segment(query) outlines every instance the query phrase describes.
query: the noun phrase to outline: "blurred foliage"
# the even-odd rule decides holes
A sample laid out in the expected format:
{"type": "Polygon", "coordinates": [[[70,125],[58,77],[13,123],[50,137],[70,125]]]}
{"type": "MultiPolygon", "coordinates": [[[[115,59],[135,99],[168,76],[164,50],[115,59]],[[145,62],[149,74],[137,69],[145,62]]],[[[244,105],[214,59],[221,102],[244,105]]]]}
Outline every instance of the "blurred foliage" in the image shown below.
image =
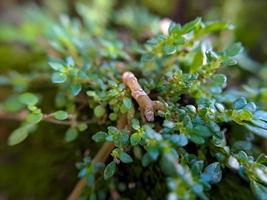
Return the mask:
{"type": "Polygon", "coordinates": [[[103,0],[81,1],[49,1],[16,1],[0,2],[1,17],[0,30],[0,139],[0,199],[64,199],[71,190],[78,176],[87,178],[88,185],[83,194],[84,199],[106,199],[117,191],[121,198],[130,199],[134,196],[140,199],[178,199],[250,199],[256,197],[265,200],[267,193],[267,179],[266,154],[267,122],[267,67],[264,63],[266,56],[266,1],[239,0],[215,1],[206,0],[201,3],[195,0],[157,1],[144,0],[136,1],[103,0]],[[128,90],[121,80],[121,75],[126,69],[136,74],[141,85],[148,94],[156,94],[153,98],[162,102],[166,109],[156,114],[156,121],[152,123],[145,122],[128,90]],[[106,166],[93,164],[91,159],[96,153],[103,141],[111,141],[116,145],[106,166]],[[113,126],[121,114],[126,114],[131,124],[131,137],[126,130],[120,130],[113,126]],[[176,21],[171,23],[167,35],[160,34],[160,17],[169,17],[176,21]],[[237,40],[245,46],[245,50],[240,43],[232,43],[237,40]],[[199,16],[211,21],[202,20],[199,16]],[[75,162],[79,171],[75,170],[75,162]],[[10,120],[18,121],[13,124],[10,120]]]}

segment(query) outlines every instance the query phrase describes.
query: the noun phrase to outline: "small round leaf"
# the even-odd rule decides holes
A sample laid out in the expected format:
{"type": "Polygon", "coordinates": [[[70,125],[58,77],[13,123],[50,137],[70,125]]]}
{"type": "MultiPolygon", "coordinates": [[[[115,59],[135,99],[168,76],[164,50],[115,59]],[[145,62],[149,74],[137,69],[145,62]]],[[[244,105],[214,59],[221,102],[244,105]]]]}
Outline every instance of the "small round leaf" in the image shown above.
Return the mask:
{"type": "Polygon", "coordinates": [[[56,111],[58,112],[54,112],[53,115],[55,119],[60,120],[64,120],[68,118],[68,113],[64,111],[56,111]]]}

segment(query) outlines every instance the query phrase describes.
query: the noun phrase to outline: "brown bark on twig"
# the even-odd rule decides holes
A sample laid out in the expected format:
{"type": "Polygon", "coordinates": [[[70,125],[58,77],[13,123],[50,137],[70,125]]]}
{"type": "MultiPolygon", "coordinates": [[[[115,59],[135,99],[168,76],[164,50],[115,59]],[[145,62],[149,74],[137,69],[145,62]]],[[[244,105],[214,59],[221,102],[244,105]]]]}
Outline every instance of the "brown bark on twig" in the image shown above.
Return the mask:
{"type": "Polygon", "coordinates": [[[21,121],[25,119],[27,115],[28,112],[25,110],[22,111],[18,113],[14,113],[16,114],[3,112],[0,111],[0,120],[10,120],[21,121]]]}
{"type": "Polygon", "coordinates": [[[131,72],[124,72],[122,76],[122,79],[126,86],[128,86],[131,91],[131,94],[134,99],[135,99],[144,115],[147,121],[154,121],[155,111],[158,110],[163,110],[164,108],[163,104],[161,102],[157,101],[152,101],[149,97],[141,87],[137,80],[137,79],[133,73],[131,72]]]}

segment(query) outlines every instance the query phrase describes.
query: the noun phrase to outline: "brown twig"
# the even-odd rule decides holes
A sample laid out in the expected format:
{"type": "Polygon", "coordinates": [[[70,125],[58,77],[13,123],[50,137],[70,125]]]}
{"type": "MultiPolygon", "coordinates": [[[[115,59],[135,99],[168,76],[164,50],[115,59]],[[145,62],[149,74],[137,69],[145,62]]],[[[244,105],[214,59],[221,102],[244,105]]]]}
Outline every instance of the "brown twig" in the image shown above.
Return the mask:
{"type": "Polygon", "coordinates": [[[28,113],[26,110],[24,110],[20,112],[15,114],[11,113],[3,112],[0,111],[0,120],[10,120],[21,121],[25,119],[28,113]]]}
{"type": "MultiPolygon", "coordinates": [[[[104,163],[107,159],[112,151],[114,147],[114,144],[111,142],[105,142],[101,148],[97,153],[93,159],[92,162],[95,163],[104,163]]],[[[86,186],[87,182],[86,178],[82,178],[76,185],[67,199],[68,200],[78,200],[83,190],[86,186]]],[[[124,113],[123,115],[121,115],[117,122],[117,128],[120,129],[126,128],[128,123],[127,118],[127,117],[124,113]]]]}
{"type": "Polygon", "coordinates": [[[154,121],[154,116],[155,116],[154,112],[157,110],[163,110],[164,108],[163,104],[161,102],[157,101],[152,101],[143,89],[142,89],[135,76],[132,72],[124,72],[122,76],[122,79],[126,86],[127,85],[131,91],[131,94],[138,104],[147,121],[154,121]]]}
{"type": "MultiPolygon", "coordinates": [[[[105,142],[92,161],[94,163],[104,163],[107,159],[109,155],[113,149],[114,148],[114,144],[110,142],[105,142]]],[[[80,196],[83,190],[86,186],[87,185],[87,181],[85,177],[81,179],[80,179],[78,183],[75,186],[71,193],[67,199],[68,200],[75,200],[79,199],[80,196]]]]}

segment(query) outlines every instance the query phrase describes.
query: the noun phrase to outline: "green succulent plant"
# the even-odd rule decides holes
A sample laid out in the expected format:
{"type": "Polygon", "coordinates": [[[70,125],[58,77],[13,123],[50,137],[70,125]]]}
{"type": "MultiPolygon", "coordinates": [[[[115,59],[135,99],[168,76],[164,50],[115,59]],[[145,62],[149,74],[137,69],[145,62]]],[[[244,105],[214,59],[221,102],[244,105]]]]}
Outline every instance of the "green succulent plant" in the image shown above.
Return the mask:
{"type": "MultiPolygon", "coordinates": [[[[21,121],[21,125],[9,136],[8,145],[15,145],[23,141],[31,135],[43,121],[68,127],[64,137],[67,142],[74,142],[84,132],[88,132],[92,126],[98,125],[99,131],[88,137],[89,149],[91,142],[104,143],[96,155],[85,156],[82,162],[78,164],[80,181],[68,199],[103,199],[119,189],[122,198],[127,197],[127,190],[120,182],[119,176],[128,176],[121,171],[126,165],[131,169],[137,166],[143,170],[156,165],[164,178],[167,192],[161,195],[169,199],[210,199],[210,189],[223,179],[223,171],[228,168],[238,174],[247,182],[258,199],[267,199],[267,157],[254,147],[255,141],[267,138],[267,114],[266,107],[253,93],[232,90],[223,71],[236,64],[243,47],[240,43],[235,43],[223,50],[216,43],[219,31],[231,30],[234,26],[221,22],[204,22],[200,17],[183,25],[171,22],[166,35],[160,32],[160,20],[143,9],[131,10],[126,13],[124,8],[119,9],[114,15],[111,11],[115,1],[95,1],[90,5],[77,4],[77,11],[81,18],[72,18],[62,14],[59,22],[55,22],[44,31],[43,36],[51,46],[44,45],[41,49],[48,54],[48,62],[41,68],[33,68],[27,73],[14,72],[0,78],[0,84],[11,86],[13,89],[8,99],[1,103],[1,115],[21,121]],[[54,105],[53,110],[47,110],[44,105],[42,92],[30,90],[33,83],[42,77],[56,90],[52,100],[54,105]],[[127,72],[133,75],[132,79],[123,80],[123,75],[127,72]],[[145,19],[136,20],[137,14],[145,19]],[[104,14],[99,18],[99,11],[104,14]],[[154,118],[148,118],[149,113],[154,118]]],[[[254,93],[267,92],[258,86],[254,93]]]]}

